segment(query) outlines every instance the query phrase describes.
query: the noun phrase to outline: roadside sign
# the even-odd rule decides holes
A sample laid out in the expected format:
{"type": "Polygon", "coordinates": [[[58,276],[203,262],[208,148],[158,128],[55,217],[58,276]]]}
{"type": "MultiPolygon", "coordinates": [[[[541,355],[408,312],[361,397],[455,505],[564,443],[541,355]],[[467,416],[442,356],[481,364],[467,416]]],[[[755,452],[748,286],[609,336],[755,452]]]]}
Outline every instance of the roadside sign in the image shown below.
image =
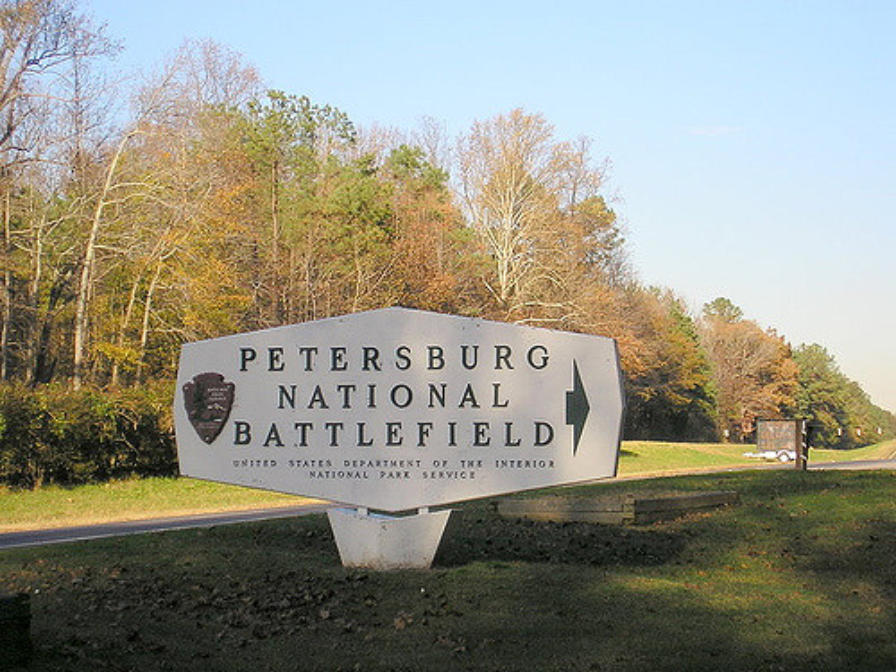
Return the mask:
{"type": "Polygon", "coordinates": [[[616,344],[612,339],[400,308],[388,308],[183,345],[174,408],[180,473],[193,477],[320,498],[349,505],[388,511],[408,510],[534,488],[612,477],[616,471],[623,405],[623,396],[616,344]]]}

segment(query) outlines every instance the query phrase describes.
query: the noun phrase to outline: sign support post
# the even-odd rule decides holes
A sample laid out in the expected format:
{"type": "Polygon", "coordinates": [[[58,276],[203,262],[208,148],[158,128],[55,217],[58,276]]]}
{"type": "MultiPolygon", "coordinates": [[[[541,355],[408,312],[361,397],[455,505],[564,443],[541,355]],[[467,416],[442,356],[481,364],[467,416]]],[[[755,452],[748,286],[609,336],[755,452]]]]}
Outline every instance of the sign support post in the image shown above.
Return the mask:
{"type": "Polygon", "coordinates": [[[430,512],[423,507],[415,514],[404,516],[364,513],[356,509],[330,508],[327,513],[343,566],[383,570],[406,569],[425,569],[431,566],[452,510],[430,512]]]}

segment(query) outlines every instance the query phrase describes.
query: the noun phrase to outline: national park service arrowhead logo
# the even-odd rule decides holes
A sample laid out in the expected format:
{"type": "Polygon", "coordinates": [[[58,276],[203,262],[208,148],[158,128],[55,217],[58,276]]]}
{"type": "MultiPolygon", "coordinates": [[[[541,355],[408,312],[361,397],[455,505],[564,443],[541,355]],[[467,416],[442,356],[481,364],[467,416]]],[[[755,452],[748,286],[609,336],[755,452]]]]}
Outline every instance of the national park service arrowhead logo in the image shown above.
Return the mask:
{"type": "Polygon", "coordinates": [[[183,386],[184,402],[188,418],[200,438],[207,444],[211,444],[223,429],[230,412],[235,397],[235,385],[231,382],[225,382],[223,375],[211,372],[195,375],[192,380],[183,386]]]}

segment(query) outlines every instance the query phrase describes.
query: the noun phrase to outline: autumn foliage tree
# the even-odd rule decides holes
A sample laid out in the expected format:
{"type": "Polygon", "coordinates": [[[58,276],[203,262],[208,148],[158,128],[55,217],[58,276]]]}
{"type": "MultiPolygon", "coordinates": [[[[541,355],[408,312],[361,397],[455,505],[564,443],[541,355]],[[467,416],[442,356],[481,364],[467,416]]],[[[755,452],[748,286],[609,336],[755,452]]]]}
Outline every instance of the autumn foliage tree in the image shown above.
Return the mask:
{"type": "Polygon", "coordinates": [[[394,237],[392,268],[396,281],[397,302],[405,306],[440,312],[478,314],[487,300],[479,279],[484,273],[487,261],[480,245],[466,226],[452,200],[448,173],[430,162],[421,147],[400,144],[389,152],[384,162],[382,174],[389,185],[390,205],[393,219],[394,237]]]}
{"type": "Polygon", "coordinates": [[[628,294],[624,312],[630,324],[619,337],[622,365],[626,375],[627,408],[626,413],[626,436],[631,438],[713,440],[717,437],[716,428],[717,415],[715,382],[712,377],[708,354],[704,348],[694,320],[689,316],[678,298],[667,292],[631,289],[628,294]]]}
{"type": "Polygon", "coordinates": [[[798,368],[792,357],[789,345],[773,331],[761,329],[755,322],[742,319],[742,311],[726,300],[718,299],[706,306],[702,323],[702,338],[711,364],[717,393],[720,429],[734,440],[743,441],[752,437],[757,419],[789,417],[795,412],[798,368]]]}

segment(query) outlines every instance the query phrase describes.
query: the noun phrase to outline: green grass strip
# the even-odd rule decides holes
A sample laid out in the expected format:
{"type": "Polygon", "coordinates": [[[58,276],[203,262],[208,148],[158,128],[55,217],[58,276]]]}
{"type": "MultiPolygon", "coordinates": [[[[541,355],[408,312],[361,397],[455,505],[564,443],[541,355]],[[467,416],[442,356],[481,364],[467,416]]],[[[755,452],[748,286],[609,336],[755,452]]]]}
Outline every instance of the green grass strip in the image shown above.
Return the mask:
{"type": "Polygon", "coordinates": [[[0,490],[0,532],[74,525],[84,525],[115,521],[133,520],[208,512],[294,505],[308,500],[300,497],[184,478],[144,478],[66,488],[55,486],[48,486],[32,491],[18,491],[0,490]]]}

